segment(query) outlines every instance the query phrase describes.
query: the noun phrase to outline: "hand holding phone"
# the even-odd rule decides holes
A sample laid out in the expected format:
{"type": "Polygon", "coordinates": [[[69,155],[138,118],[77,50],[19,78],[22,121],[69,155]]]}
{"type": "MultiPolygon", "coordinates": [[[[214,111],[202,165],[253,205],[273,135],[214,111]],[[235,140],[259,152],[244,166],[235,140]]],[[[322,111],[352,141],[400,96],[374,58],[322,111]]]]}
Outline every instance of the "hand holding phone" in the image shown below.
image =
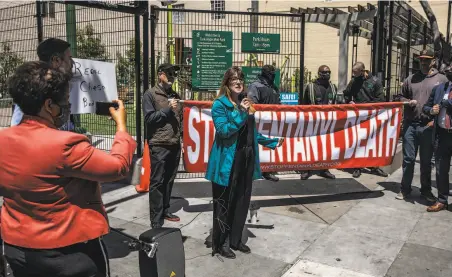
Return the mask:
{"type": "Polygon", "coordinates": [[[96,114],[102,115],[111,116],[112,118],[116,123],[117,127],[117,131],[127,131],[126,123],[127,121],[127,113],[124,106],[123,102],[120,100],[114,100],[111,102],[96,102],[96,114]]]}
{"type": "Polygon", "coordinates": [[[175,110],[177,107],[178,103],[178,99],[173,98],[169,98],[171,99],[168,99],[170,108],[173,110],[175,110]]]}

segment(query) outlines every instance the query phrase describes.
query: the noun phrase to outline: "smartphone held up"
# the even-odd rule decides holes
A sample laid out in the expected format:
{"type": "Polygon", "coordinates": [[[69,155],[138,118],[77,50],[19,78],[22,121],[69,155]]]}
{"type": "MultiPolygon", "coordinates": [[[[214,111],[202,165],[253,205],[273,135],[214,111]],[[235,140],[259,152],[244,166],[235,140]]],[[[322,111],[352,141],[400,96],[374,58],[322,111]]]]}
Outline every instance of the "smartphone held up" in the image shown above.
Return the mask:
{"type": "Polygon", "coordinates": [[[118,109],[119,107],[118,103],[114,102],[96,102],[96,114],[99,115],[105,116],[109,116],[111,115],[109,110],[111,106],[112,107],[115,107],[113,108],[118,109]]]}

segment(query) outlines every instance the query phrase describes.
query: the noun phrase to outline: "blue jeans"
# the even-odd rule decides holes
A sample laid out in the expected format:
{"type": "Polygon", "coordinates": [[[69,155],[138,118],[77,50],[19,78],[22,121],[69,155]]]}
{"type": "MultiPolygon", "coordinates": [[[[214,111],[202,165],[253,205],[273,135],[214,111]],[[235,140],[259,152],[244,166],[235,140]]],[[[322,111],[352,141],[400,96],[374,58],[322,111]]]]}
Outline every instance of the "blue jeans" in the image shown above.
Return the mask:
{"type": "Polygon", "coordinates": [[[432,134],[433,128],[427,126],[416,122],[404,122],[403,135],[403,162],[402,167],[403,171],[403,175],[401,183],[401,189],[403,193],[407,194],[411,192],[411,186],[414,173],[415,161],[419,149],[420,158],[421,188],[421,193],[431,192],[431,175],[433,151],[433,147],[432,134]]]}

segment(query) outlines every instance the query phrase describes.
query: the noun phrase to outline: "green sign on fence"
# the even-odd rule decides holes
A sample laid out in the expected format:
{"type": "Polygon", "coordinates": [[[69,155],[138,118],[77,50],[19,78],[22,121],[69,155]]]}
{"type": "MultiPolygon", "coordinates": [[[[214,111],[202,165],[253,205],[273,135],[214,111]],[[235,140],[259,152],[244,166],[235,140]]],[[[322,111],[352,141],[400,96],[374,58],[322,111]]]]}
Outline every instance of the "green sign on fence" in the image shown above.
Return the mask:
{"type": "MultiPolygon", "coordinates": [[[[251,84],[253,82],[257,80],[258,80],[258,76],[261,72],[261,67],[242,67],[242,70],[244,74],[245,78],[245,82],[247,86],[251,84]]],[[[274,83],[276,87],[280,88],[280,71],[281,70],[277,69],[274,83]]]]}
{"type": "Polygon", "coordinates": [[[219,90],[225,71],[232,66],[233,42],[232,32],[222,31],[204,31],[192,30],[192,85],[194,90],[219,90]]]}
{"type": "Polygon", "coordinates": [[[276,34],[254,33],[242,33],[241,46],[242,52],[247,53],[280,53],[280,34],[276,34]]]}

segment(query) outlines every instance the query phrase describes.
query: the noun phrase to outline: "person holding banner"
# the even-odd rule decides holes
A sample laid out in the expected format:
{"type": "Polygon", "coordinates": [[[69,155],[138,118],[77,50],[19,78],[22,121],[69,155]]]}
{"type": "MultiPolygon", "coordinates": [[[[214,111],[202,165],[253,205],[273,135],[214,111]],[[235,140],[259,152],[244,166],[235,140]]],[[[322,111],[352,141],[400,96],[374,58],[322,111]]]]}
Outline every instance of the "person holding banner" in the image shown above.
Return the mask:
{"type": "Polygon", "coordinates": [[[259,160],[258,144],[274,149],[282,144],[285,139],[271,139],[263,136],[257,132],[254,114],[255,110],[244,93],[244,75],[239,67],[234,66],[225,72],[218,98],[214,100],[211,111],[212,117],[216,132],[214,141],[209,158],[205,178],[212,182],[213,202],[214,200],[212,240],[212,256],[218,253],[224,257],[234,259],[236,255],[231,249],[247,253],[251,252],[250,248],[241,241],[242,234],[250,203],[253,181],[262,177],[259,160]]]}
{"type": "Polygon", "coordinates": [[[434,116],[433,140],[437,142],[436,156],[436,160],[438,199],[433,205],[427,208],[427,212],[437,212],[443,210],[447,210],[448,206],[449,186],[449,175],[452,152],[452,68],[451,64],[444,69],[444,73],[449,81],[434,87],[427,102],[423,107],[423,112],[427,115],[434,116]]]}
{"type": "MultiPolygon", "coordinates": [[[[261,72],[258,76],[258,80],[255,81],[248,86],[248,91],[247,95],[251,102],[255,104],[263,104],[280,105],[281,101],[280,97],[279,90],[275,83],[276,73],[276,68],[272,65],[264,65],[261,70],[261,72]]],[[[275,176],[276,172],[263,172],[262,174],[265,179],[275,182],[279,181],[279,179],[276,175],[275,176]]]]}
{"type": "MultiPolygon", "coordinates": [[[[39,60],[50,64],[52,68],[57,68],[66,72],[69,74],[71,73],[74,61],[73,61],[69,43],[63,40],[55,38],[48,38],[39,44],[37,48],[37,53],[39,60]]],[[[11,126],[15,126],[19,124],[22,120],[24,114],[18,105],[14,103],[11,124],[11,126]]],[[[72,130],[74,126],[70,120],[61,127],[61,130],[72,130]]]]}
{"type": "MultiPolygon", "coordinates": [[[[304,92],[303,96],[302,104],[307,105],[327,105],[336,104],[337,92],[337,87],[331,83],[330,78],[331,72],[330,68],[326,65],[321,65],[318,70],[318,77],[315,81],[308,84],[304,92]]],[[[335,179],[335,175],[334,175],[327,169],[318,171],[320,176],[330,179],[335,179]]],[[[307,180],[315,171],[308,171],[301,171],[300,176],[301,180],[307,180]]]]}
{"type": "Polygon", "coordinates": [[[1,232],[4,243],[4,255],[16,277],[33,276],[37,277],[58,276],[89,276],[110,277],[107,250],[101,237],[109,233],[108,217],[102,202],[100,182],[113,182],[125,178],[129,172],[137,142],[127,133],[127,114],[122,101],[117,101],[118,108],[110,108],[111,117],[116,123],[116,132],[110,154],[95,148],[86,136],[80,134],[58,130],[69,118],[71,107],[69,100],[69,87],[70,75],[44,62],[27,62],[17,68],[13,76],[9,79],[8,88],[9,93],[25,114],[21,123],[17,126],[0,131],[0,145],[4,145],[0,153],[0,191],[4,201],[1,213],[1,232]]]}
{"type": "Polygon", "coordinates": [[[180,67],[165,63],[159,66],[157,70],[159,81],[156,85],[144,94],[143,99],[143,109],[144,121],[146,125],[146,137],[150,149],[151,163],[151,176],[149,192],[150,218],[152,228],[159,228],[163,226],[165,219],[171,221],[180,221],[179,217],[169,212],[171,193],[175,178],[177,173],[181,155],[181,140],[183,131],[182,126],[182,105],[179,104],[180,96],[171,88],[180,67]]]}
{"type": "Polygon", "coordinates": [[[401,93],[395,97],[395,101],[404,102],[409,102],[404,108],[404,117],[402,137],[403,139],[403,165],[402,163],[403,174],[400,191],[396,197],[399,200],[405,200],[411,193],[411,187],[414,173],[415,163],[418,151],[420,156],[421,190],[421,196],[431,202],[436,202],[436,197],[432,194],[431,179],[433,148],[434,143],[432,134],[434,123],[432,119],[432,115],[423,113],[423,108],[428,100],[433,88],[438,85],[448,81],[446,77],[439,73],[437,69],[433,67],[434,63],[434,52],[426,49],[421,51],[419,58],[420,64],[420,70],[409,76],[405,80],[402,87],[401,93]]]}
{"type": "MultiPolygon", "coordinates": [[[[377,76],[373,76],[368,70],[365,70],[365,65],[361,62],[356,62],[352,68],[352,72],[353,78],[349,83],[344,91],[344,99],[347,104],[353,104],[374,103],[385,102],[385,99],[383,91],[383,86],[381,82],[377,76]]],[[[373,173],[380,176],[385,177],[389,176],[383,170],[377,167],[373,167],[375,168],[370,168],[373,173]]],[[[361,176],[362,168],[355,168],[353,172],[353,177],[358,178],[361,176]]]]}

